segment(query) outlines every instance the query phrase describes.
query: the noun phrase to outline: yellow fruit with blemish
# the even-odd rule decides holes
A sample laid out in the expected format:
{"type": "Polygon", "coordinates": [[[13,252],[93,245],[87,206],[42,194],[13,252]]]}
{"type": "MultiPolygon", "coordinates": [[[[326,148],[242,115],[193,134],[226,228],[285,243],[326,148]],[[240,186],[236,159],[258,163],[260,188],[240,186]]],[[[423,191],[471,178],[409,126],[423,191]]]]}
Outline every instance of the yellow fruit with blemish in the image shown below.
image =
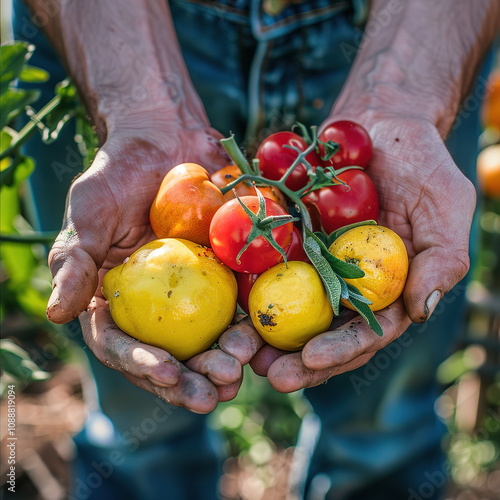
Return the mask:
{"type": "Polygon", "coordinates": [[[111,316],[119,328],[133,337],[145,343],[164,349],[181,361],[207,350],[218,338],[231,322],[236,308],[237,286],[233,272],[219,261],[210,248],[182,239],[166,238],[150,242],[134,252],[126,262],[110,270],[103,278],[102,291],[109,304],[111,316]]]}
{"type": "Polygon", "coordinates": [[[323,284],[319,275],[312,265],[301,261],[289,261],[288,266],[284,263],[276,265],[266,271],[259,276],[252,287],[249,296],[249,312],[253,325],[265,341],[271,345],[280,349],[293,351],[301,349],[309,339],[327,330],[333,320],[333,311],[323,284]]]}

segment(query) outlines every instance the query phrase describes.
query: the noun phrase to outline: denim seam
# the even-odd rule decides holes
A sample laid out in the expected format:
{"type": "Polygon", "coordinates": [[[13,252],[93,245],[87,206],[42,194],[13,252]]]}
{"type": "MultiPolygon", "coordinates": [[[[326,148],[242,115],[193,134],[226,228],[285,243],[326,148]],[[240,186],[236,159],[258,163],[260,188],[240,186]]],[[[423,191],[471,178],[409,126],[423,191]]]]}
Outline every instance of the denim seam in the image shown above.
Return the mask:
{"type": "Polygon", "coordinates": [[[343,2],[310,11],[289,16],[273,23],[268,25],[263,24],[260,17],[261,11],[255,13],[251,17],[251,21],[255,37],[262,36],[267,37],[274,31],[281,29],[293,29],[294,25],[302,26],[323,21],[324,19],[348,9],[349,5],[348,2],[343,2]]]}

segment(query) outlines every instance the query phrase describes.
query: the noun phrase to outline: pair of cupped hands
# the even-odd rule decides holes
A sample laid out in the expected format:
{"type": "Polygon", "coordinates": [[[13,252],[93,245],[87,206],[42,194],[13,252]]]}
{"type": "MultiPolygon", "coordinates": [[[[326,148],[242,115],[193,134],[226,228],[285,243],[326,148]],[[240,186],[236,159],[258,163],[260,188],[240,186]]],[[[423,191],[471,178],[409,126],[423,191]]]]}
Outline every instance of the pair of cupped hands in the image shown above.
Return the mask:
{"type": "Polygon", "coordinates": [[[168,169],[182,162],[197,162],[211,172],[227,164],[219,143],[221,135],[206,125],[164,134],[158,127],[153,131],[139,129],[110,133],[89,169],[74,181],[69,192],[63,227],[49,255],[49,262],[53,276],[53,290],[47,310],[48,319],[56,323],[65,323],[79,316],[85,342],[103,364],[121,372],[127,380],[172,404],[199,413],[211,412],[219,401],[229,401],[237,395],[243,377],[243,366],[249,363],[256,373],[265,376],[277,391],[288,393],[317,385],[336,375],[362,367],[381,349],[401,335],[412,322],[421,323],[429,318],[439,301],[466,273],[469,267],[468,248],[469,232],[475,204],[475,190],[453,162],[436,128],[428,121],[402,117],[371,114],[365,118],[359,116],[355,119],[369,131],[374,143],[374,156],[368,171],[377,188],[381,205],[380,223],[393,229],[403,238],[410,258],[409,274],[404,292],[396,302],[376,314],[385,335],[379,338],[360,317],[350,313],[335,319],[330,330],[311,339],[300,352],[286,353],[266,345],[246,317],[229,327],[218,341],[220,347],[200,354],[185,362],[179,362],[166,351],[137,341],[120,330],[111,318],[107,304],[100,291],[102,278],[107,271],[120,264],[136,249],[155,238],[149,223],[149,209],[161,181],[168,169]]]}

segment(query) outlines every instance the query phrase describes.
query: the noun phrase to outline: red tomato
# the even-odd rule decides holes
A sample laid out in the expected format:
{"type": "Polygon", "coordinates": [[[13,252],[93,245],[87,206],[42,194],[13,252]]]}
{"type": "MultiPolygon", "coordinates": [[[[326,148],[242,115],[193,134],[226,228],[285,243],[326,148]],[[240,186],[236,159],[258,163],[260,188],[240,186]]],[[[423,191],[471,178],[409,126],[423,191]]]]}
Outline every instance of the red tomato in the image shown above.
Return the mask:
{"type": "MultiPolygon", "coordinates": [[[[238,273],[237,271],[236,276],[238,287],[238,303],[244,312],[248,313],[248,296],[253,285],[260,274],[261,273],[256,273],[252,274],[248,273],[238,273]]],[[[291,243],[286,253],[288,261],[301,261],[311,263],[303,248],[303,240],[299,229],[294,225],[293,230],[291,243]]]]}
{"type": "MultiPolygon", "coordinates": [[[[252,221],[241,206],[237,198],[223,204],[215,214],[210,225],[210,245],[216,255],[222,262],[235,271],[249,273],[260,273],[283,261],[283,257],[262,235],[254,239],[238,260],[238,254],[246,244],[253,226],[252,221]]],[[[277,243],[286,251],[291,243],[294,222],[290,222],[272,229],[272,234],[277,243]]],[[[265,197],[265,216],[282,215],[288,215],[286,211],[276,202],[265,197]]],[[[259,211],[259,198],[255,196],[244,196],[239,199],[255,214],[259,211]]]]}
{"type": "Polygon", "coordinates": [[[301,261],[311,263],[303,247],[303,242],[300,230],[294,225],[292,236],[292,240],[290,246],[286,252],[287,258],[290,261],[301,261]]]}
{"type": "Polygon", "coordinates": [[[260,273],[235,273],[237,282],[238,290],[237,300],[238,304],[245,313],[249,313],[248,299],[250,291],[257,278],[260,276],[260,273]]]}
{"type": "Polygon", "coordinates": [[[369,176],[362,169],[350,169],[338,175],[339,179],[343,181],[350,187],[339,185],[324,187],[310,193],[302,199],[308,208],[312,205],[319,212],[323,229],[329,234],[339,228],[349,224],[366,220],[377,220],[379,215],[379,201],[375,186],[369,176]]]}
{"type": "Polygon", "coordinates": [[[373,148],[371,139],[366,129],[359,124],[351,121],[344,120],[330,123],[319,135],[319,140],[326,142],[330,140],[340,145],[340,150],[329,160],[323,163],[328,166],[332,166],[336,169],[347,166],[359,166],[365,168],[369,166],[373,153],[373,148]]]}
{"type": "MultiPolygon", "coordinates": [[[[283,146],[292,146],[302,151],[306,150],[308,145],[304,139],[295,133],[288,131],[283,131],[272,134],[262,141],[256,153],[256,157],[259,161],[259,166],[263,177],[273,180],[279,180],[295,160],[299,153],[294,150],[283,146]]],[[[285,185],[295,191],[300,189],[306,185],[309,180],[306,167],[300,162],[286,181],[285,185]]],[[[320,157],[314,150],[305,157],[309,163],[314,167],[322,164],[320,157]]]]}

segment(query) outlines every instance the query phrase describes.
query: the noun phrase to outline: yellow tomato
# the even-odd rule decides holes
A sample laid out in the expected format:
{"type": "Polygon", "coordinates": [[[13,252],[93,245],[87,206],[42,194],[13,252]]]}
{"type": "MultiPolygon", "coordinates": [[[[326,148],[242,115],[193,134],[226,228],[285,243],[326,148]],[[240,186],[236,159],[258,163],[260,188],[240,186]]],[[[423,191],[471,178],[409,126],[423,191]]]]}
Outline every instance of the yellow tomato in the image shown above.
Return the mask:
{"type": "MultiPolygon", "coordinates": [[[[344,233],[332,243],[329,250],[334,256],[346,262],[354,264],[365,272],[365,277],[354,279],[346,279],[346,282],[355,286],[365,298],[369,299],[373,303],[369,306],[372,311],[377,311],[386,307],[396,300],[402,292],[405,284],[408,271],[408,255],[403,241],[396,233],[388,228],[378,225],[363,225],[352,229],[344,233]]],[[[342,301],[346,306],[353,309],[348,302],[342,301]]]]}
{"type": "Polygon", "coordinates": [[[237,287],[233,272],[218,260],[211,249],[183,239],[166,238],[153,241],[140,248],[124,263],[112,269],[104,276],[102,291],[109,303],[111,316],[120,329],[142,342],[164,349],[180,360],[185,360],[208,349],[228,326],[234,314],[236,305],[237,287]]]}
{"type": "Polygon", "coordinates": [[[301,349],[307,341],[316,335],[327,330],[334,315],[321,279],[313,266],[305,262],[289,261],[287,267],[284,263],[276,265],[260,275],[255,282],[250,292],[249,299],[249,313],[254,326],[265,341],[271,345],[280,349],[293,351],[301,349]]]}

